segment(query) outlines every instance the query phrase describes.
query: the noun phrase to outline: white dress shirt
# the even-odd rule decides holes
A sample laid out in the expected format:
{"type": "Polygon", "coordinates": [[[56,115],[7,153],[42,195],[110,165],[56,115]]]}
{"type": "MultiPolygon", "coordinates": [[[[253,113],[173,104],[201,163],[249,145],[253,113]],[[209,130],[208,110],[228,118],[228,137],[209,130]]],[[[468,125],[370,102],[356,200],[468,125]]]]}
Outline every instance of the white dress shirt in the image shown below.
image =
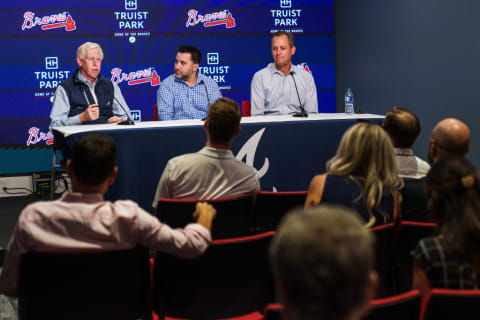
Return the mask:
{"type": "Polygon", "coordinates": [[[412,149],[408,148],[394,148],[394,152],[396,156],[397,165],[398,169],[398,174],[400,178],[409,178],[420,179],[426,176],[430,169],[430,165],[425,161],[415,156],[412,149]]]}
{"type": "Polygon", "coordinates": [[[318,113],[317,91],[313,76],[302,68],[296,66],[292,64],[289,72],[286,76],[276,68],[274,63],[255,73],[251,85],[251,116],[261,115],[292,114],[300,112],[300,102],[307,113],[318,113]],[[293,71],[293,75],[289,74],[293,71]]]}

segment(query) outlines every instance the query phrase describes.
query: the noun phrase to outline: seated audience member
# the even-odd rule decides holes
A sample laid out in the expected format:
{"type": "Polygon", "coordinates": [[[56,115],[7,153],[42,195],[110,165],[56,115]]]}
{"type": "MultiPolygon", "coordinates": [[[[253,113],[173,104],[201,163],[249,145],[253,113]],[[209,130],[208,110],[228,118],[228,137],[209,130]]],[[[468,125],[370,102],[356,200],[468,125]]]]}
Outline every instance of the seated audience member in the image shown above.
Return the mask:
{"type": "Polygon", "coordinates": [[[368,309],[369,301],[374,297],[379,278],[374,270],[374,257],[373,238],[371,233],[363,227],[363,221],[350,209],[340,206],[321,205],[317,207],[308,209],[295,209],[284,218],[279,227],[270,247],[270,257],[278,296],[284,307],[284,319],[291,320],[323,319],[328,320],[352,320],[361,319],[368,309]]]}
{"type": "Polygon", "coordinates": [[[478,289],[480,282],[480,252],[477,247],[480,242],[480,187],[478,174],[476,169],[466,158],[455,156],[446,156],[435,163],[426,178],[426,189],[430,200],[429,207],[438,224],[438,236],[422,239],[412,253],[414,260],[414,287],[420,290],[424,297],[431,288],[472,289],[478,289]]]}
{"type": "Polygon", "coordinates": [[[428,213],[427,206],[427,197],[423,187],[424,179],[431,166],[425,161],[415,156],[412,149],[421,129],[420,123],[416,115],[408,110],[398,106],[393,106],[386,115],[383,123],[383,127],[390,137],[392,141],[397,164],[399,177],[404,179],[404,186],[401,190],[402,198],[402,219],[406,220],[423,221],[430,221],[431,219],[428,213]]]}
{"type": "Polygon", "coordinates": [[[162,198],[187,199],[211,199],[241,195],[247,193],[256,193],[260,188],[259,178],[256,169],[235,158],[231,150],[232,140],[240,133],[240,122],[241,118],[239,106],[236,102],[228,98],[220,98],[210,106],[204,126],[207,136],[206,146],[198,152],[179,156],[169,160],[160,179],[152,207],[156,207],[158,200],[162,198]]]}
{"type": "Polygon", "coordinates": [[[390,137],[394,147],[394,151],[398,168],[398,175],[402,178],[410,178],[419,179],[425,177],[431,167],[427,162],[415,156],[413,152],[412,148],[421,130],[420,123],[416,115],[408,110],[398,106],[393,106],[386,115],[383,123],[383,127],[390,137]]]}
{"type": "Polygon", "coordinates": [[[16,298],[9,297],[2,295],[0,295],[0,319],[5,320],[17,320],[19,319],[17,314],[18,306],[18,299],[16,298]]]}
{"type": "Polygon", "coordinates": [[[355,124],[346,131],[341,140],[335,156],[327,162],[327,173],[315,176],[311,181],[304,207],[311,207],[321,203],[340,204],[353,208],[358,212],[365,222],[367,227],[384,224],[396,219],[399,210],[398,187],[402,185],[398,177],[392,145],[389,137],[380,126],[364,122],[355,124]]]}
{"type": "Polygon", "coordinates": [[[431,133],[429,149],[429,162],[432,164],[438,161],[441,157],[449,155],[464,156],[469,152],[470,146],[470,131],[467,125],[458,119],[452,118],[446,118],[448,119],[441,120],[434,128],[431,133]]]}
{"type": "Polygon", "coordinates": [[[36,202],[26,207],[21,213],[11,239],[0,276],[0,293],[12,296],[18,296],[19,265],[22,254],[29,251],[50,252],[82,252],[122,250],[143,246],[170,253],[180,257],[191,258],[201,255],[207,248],[211,240],[210,228],[215,214],[213,207],[205,203],[198,203],[194,214],[198,223],[190,224],[183,229],[172,229],[142,209],[134,202],[127,200],[112,202],[103,200],[103,196],[115,179],[118,168],[115,164],[116,160],[116,147],[111,137],[101,134],[92,134],[80,138],[73,148],[71,159],[67,160],[66,167],[72,182],[73,192],[64,194],[59,200],[36,202]]]}

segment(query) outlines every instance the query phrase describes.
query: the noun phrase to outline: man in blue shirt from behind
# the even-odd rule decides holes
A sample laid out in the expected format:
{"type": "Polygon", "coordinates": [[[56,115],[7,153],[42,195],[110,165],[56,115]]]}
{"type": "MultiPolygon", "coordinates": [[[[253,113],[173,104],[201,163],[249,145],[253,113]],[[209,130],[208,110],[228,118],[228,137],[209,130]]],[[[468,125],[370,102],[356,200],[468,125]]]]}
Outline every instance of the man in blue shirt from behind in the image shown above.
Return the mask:
{"type": "Polygon", "coordinates": [[[210,104],[222,97],[217,84],[214,80],[198,72],[201,59],[201,51],[194,46],[179,46],[175,61],[174,68],[175,73],[169,76],[162,81],[157,92],[157,98],[158,116],[159,120],[199,119],[205,118],[210,104]]]}

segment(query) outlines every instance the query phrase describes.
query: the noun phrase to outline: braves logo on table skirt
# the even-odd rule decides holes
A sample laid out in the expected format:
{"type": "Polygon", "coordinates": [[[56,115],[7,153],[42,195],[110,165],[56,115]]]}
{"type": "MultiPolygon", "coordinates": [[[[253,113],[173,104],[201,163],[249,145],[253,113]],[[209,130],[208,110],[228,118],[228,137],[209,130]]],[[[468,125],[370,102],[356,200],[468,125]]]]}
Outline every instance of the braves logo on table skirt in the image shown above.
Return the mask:
{"type": "MultiPolygon", "coordinates": [[[[266,128],[263,128],[255,133],[242,147],[235,157],[242,162],[244,157],[246,159],[245,163],[253,167],[254,165],[254,160],[257,148],[264,132],[266,128]]],[[[269,168],[269,159],[265,157],[264,163],[261,169],[257,169],[260,178],[264,176],[267,172],[269,168]]]]}

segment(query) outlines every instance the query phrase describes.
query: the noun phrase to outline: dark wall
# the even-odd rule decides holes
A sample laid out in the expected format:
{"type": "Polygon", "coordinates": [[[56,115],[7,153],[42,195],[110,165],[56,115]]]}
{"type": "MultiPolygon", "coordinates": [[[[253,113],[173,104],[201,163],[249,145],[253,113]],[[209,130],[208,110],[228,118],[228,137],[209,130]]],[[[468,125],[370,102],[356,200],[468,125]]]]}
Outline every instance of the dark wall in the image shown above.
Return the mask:
{"type": "Polygon", "coordinates": [[[430,133],[434,125],[440,120],[447,117],[456,117],[463,121],[470,127],[472,135],[471,150],[468,157],[478,167],[480,163],[480,125],[478,120],[480,113],[480,99],[476,99],[475,95],[480,95],[480,65],[478,61],[480,54],[480,20],[477,16],[480,12],[480,1],[476,0],[360,0],[337,0],[335,11],[336,47],[336,92],[337,111],[343,112],[344,105],[343,98],[346,88],[352,88],[356,102],[362,111],[370,113],[385,114],[392,105],[397,104],[410,109],[418,115],[422,124],[422,132],[414,147],[414,151],[421,157],[426,158],[430,133]]]}

